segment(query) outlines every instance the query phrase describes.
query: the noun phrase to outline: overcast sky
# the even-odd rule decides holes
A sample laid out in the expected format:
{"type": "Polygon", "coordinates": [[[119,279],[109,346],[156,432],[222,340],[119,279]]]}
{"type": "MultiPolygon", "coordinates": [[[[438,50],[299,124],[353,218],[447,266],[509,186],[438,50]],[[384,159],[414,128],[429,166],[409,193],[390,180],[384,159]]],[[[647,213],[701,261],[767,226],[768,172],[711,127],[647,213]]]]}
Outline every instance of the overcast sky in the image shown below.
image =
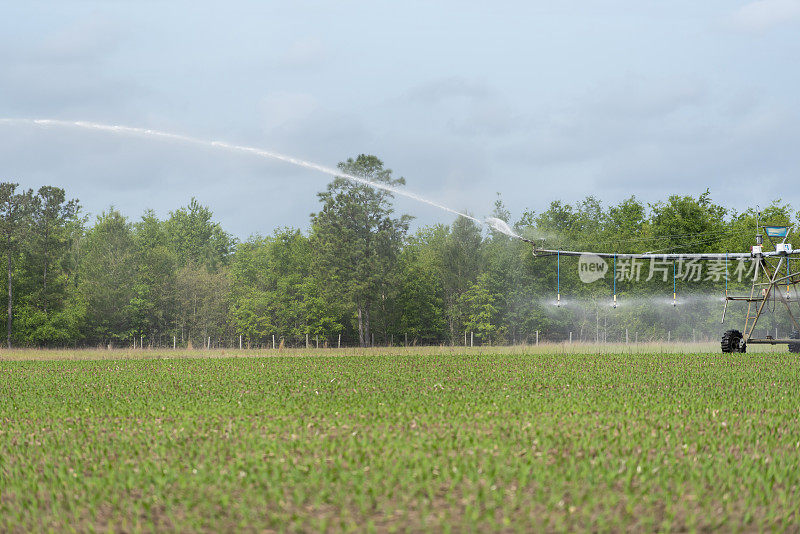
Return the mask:
{"type": "MultiPolygon", "coordinates": [[[[0,117],[49,118],[123,124],[267,148],[330,166],[357,153],[374,153],[407,182],[407,188],[438,202],[482,216],[489,214],[498,191],[516,218],[527,208],[540,212],[556,199],[572,202],[593,194],[608,205],[633,194],[648,203],[675,194],[699,194],[710,187],[713,199],[737,210],[779,198],[800,206],[800,0],[552,1],[491,2],[265,1],[32,1],[6,3],[0,23],[0,117]]],[[[314,171],[251,157],[167,142],[66,129],[0,124],[0,178],[36,188],[45,184],[62,186],[93,215],[112,205],[135,219],[148,207],[163,216],[195,197],[212,208],[224,227],[241,238],[286,226],[305,228],[329,177],[314,171]]],[[[417,224],[452,221],[451,214],[408,200],[398,200],[398,208],[417,217],[417,224]]]]}

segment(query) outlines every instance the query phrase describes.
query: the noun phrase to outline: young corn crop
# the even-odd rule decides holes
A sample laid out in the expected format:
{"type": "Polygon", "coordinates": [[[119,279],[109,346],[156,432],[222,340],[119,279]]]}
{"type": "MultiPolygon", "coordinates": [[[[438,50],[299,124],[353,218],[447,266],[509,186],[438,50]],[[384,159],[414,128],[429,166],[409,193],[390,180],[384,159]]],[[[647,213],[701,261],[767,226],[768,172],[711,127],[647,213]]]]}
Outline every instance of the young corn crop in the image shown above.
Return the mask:
{"type": "Polygon", "coordinates": [[[189,531],[259,530],[506,530],[741,530],[794,528],[800,500],[800,361],[787,353],[721,354],[607,353],[492,351],[375,352],[257,357],[170,358],[152,354],[145,358],[0,362],[0,531],[62,530],[189,531]]]}

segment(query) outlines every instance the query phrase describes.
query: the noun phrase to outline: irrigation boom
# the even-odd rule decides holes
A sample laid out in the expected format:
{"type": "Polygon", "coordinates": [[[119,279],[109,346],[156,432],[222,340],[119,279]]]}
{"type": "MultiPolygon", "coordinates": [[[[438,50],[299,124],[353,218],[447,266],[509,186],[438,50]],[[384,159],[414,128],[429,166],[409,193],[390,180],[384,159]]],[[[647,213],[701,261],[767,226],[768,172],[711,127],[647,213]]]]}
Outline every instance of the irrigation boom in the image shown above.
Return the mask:
{"type": "MultiPolygon", "coordinates": [[[[800,297],[797,286],[800,282],[800,271],[792,270],[789,259],[800,254],[800,249],[795,251],[787,239],[793,228],[786,226],[761,226],[757,224],[758,232],[763,229],[772,247],[766,247],[761,233],[756,234],[756,244],[752,246],[750,252],[712,253],[627,253],[579,251],[539,248],[529,240],[524,240],[532,244],[534,257],[556,256],[558,260],[558,290],[557,305],[560,305],[560,256],[588,256],[614,260],[615,270],[617,260],[699,261],[708,260],[725,261],[725,302],[722,314],[723,323],[729,302],[736,301],[747,303],[747,312],[742,330],[728,330],[723,333],[721,340],[722,353],[745,352],[748,344],[787,344],[790,352],[800,353],[800,308],[800,297]],[[770,299],[781,301],[786,308],[795,330],[787,339],[768,336],[756,337],[756,325],[770,299]],[[729,260],[750,261],[754,262],[754,274],[749,295],[731,295],[728,288],[728,271],[727,264],[729,260]]],[[[613,303],[616,308],[617,299],[615,271],[613,303]]],[[[676,292],[673,286],[673,307],[676,302],[676,292]]],[[[673,285],[675,277],[673,266],[673,285]]]]}
{"type": "MultiPolygon", "coordinates": [[[[683,254],[671,253],[616,253],[602,252],[576,251],[548,249],[538,249],[534,247],[534,256],[549,256],[553,255],[570,256],[581,256],[590,255],[605,258],[652,260],[676,261],[682,259],[709,260],[741,259],[752,258],[756,257],[751,253],[687,253],[683,254]]],[[[767,252],[762,255],[769,257],[779,255],[778,253],[767,252]]],[[[800,255],[800,250],[790,253],[800,255]]]]}

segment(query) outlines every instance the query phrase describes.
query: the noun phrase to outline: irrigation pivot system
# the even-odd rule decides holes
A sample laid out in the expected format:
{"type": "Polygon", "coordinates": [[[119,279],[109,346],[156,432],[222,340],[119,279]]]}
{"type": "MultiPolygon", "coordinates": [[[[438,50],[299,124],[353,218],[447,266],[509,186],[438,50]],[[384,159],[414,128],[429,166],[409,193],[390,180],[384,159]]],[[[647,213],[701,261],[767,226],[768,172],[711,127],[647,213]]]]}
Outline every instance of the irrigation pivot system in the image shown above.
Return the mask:
{"type": "MultiPolygon", "coordinates": [[[[556,305],[560,305],[560,256],[593,256],[613,260],[615,268],[613,306],[617,305],[616,278],[616,260],[695,261],[712,260],[725,262],[725,291],[722,318],[724,323],[729,301],[747,302],[747,312],[742,330],[731,329],[724,332],[721,339],[722,353],[745,353],[748,344],[787,344],[790,352],[800,352],[800,298],[797,287],[800,282],[800,271],[792,271],[794,264],[789,262],[792,256],[800,254],[800,249],[794,251],[788,239],[793,227],[783,226],[760,226],[757,222],[757,236],[750,252],[722,253],[645,253],[641,254],[598,252],[587,252],[538,248],[532,243],[534,257],[553,256],[557,258],[559,287],[556,305]],[[781,339],[770,336],[760,337],[755,336],[757,322],[771,299],[774,304],[779,299],[787,309],[795,331],[787,338],[781,339]],[[731,295],[728,286],[728,261],[742,261],[751,260],[754,264],[754,274],[749,295],[731,295]],[[764,234],[768,240],[768,245],[764,241],[764,234]]],[[[676,301],[676,293],[673,285],[673,306],[676,301]]]]}

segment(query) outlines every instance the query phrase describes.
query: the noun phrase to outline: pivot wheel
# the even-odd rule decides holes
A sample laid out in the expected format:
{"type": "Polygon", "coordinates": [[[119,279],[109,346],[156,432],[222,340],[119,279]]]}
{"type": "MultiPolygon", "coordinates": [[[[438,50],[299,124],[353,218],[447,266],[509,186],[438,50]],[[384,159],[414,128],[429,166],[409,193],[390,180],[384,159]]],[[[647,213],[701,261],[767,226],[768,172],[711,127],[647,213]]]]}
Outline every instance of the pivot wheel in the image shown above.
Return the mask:
{"type": "Polygon", "coordinates": [[[721,342],[721,348],[723,353],[746,353],[746,344],[742,342],[744,340],[741,332],[737,330],[728,330],[723,334],[721,342]]]}
{"type": "Polygon", "coordinates": [[[788,337],[791,339],[795,339],[799,340],[797,343],[791,343],[788,345],[789,349],[789,352],[794,353],[800,353],[800,336],[800,332],[795,331],[788,337]]]}

